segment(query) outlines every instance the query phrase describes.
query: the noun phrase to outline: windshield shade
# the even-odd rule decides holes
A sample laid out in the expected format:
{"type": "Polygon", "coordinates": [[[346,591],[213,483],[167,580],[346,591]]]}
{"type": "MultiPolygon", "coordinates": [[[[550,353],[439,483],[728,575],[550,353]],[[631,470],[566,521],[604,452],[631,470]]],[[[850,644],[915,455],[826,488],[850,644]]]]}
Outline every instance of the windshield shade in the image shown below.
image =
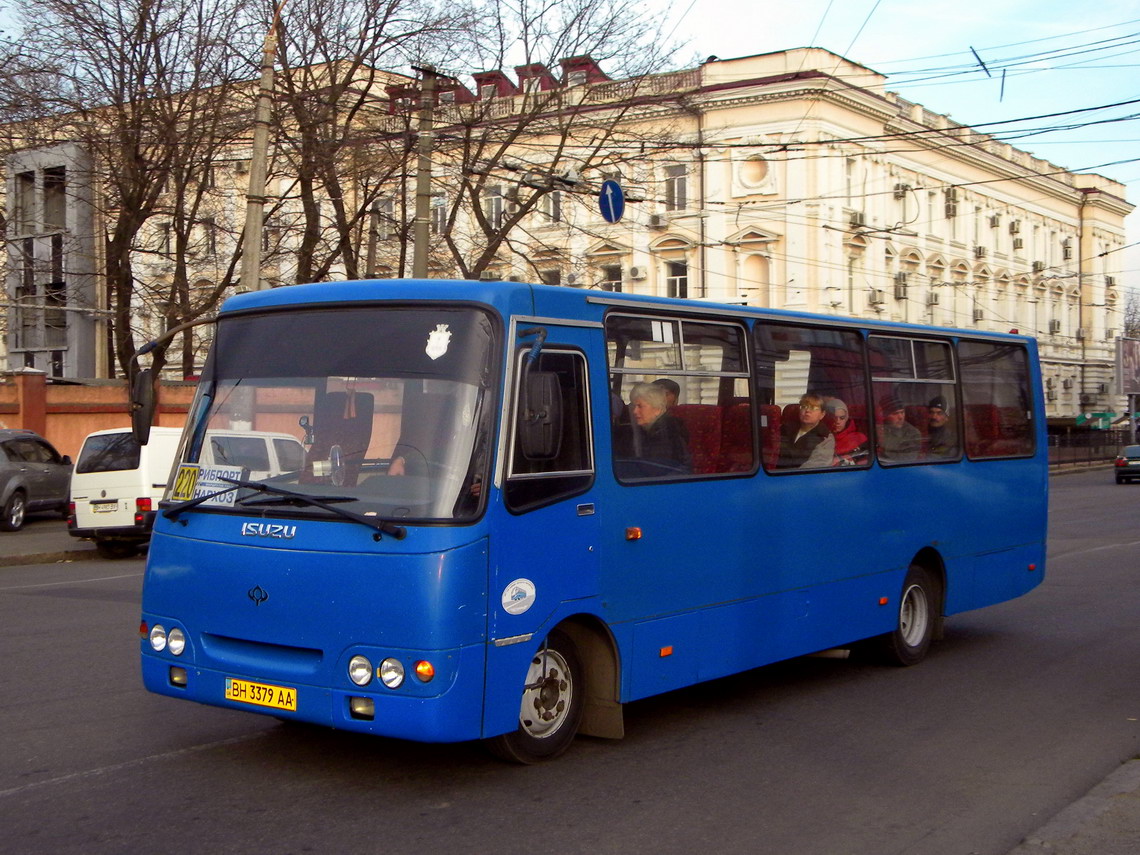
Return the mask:
{"type": "MultiPolygon", "coordinates": [[[[406,308],[362,306],[292,310],[221,319],[214,346],[189,418],[179,463],[198,465],[194,497],[225,488],[225,478],[265,481],[316,497],[335,497],[354,513],[398,520],[449,520],[470,518],[478,514],[490,443],[487,439],[493,405],[488,398],[494,348],[494,323],[484,311],[461,307],[406,308]]],[[[239,490],[203,503],[202,507],[239,507],[250,491],[239,490]]],[[[287,514],[327,514],[311,507],[290,506],[287,514]]],[[[167,499],[186,499],[175,482],[167,499]]]]}

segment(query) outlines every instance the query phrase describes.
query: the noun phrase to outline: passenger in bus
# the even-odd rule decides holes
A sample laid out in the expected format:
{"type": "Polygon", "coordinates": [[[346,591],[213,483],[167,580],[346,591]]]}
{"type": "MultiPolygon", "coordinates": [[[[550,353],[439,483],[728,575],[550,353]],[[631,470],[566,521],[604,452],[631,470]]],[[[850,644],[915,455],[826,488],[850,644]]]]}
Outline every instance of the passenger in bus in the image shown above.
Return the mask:
{"type": "Polygon", "coordinates": [[[809,393],[802,396],[799,402],[797,423],[791,423],[781,426],[779,451],[776,468],[819,468],[831,466],[834,455],[835,437],[824,421],[824,402],[821,396],[809,393]]]}
{"type": "Polygon", "coordinates": [[[670,409],[677,404],[680,392],[680,387],[678,383],[668,378],[659,378],[651,382],[652,384],[660,387],[665,390],[666,396],[666,408],[670,409]]]}
{"type": "Polygon", "coordinates": [[[917,460],[922,447],[922,436],[917,428],[906,421],[905,406],[896,396],[886,396],[880,402],[880,410],[882,418],[878,433],[878,455],[880,460],[891,463],[911,462],[917,460]]]}
{"type": "Polygon", "coordinates": [[[858,429],[855,422],[850,418],[847,406],[841,399],[829,398],[824,406],[835,440],[834,454],[831,466],[847,466],[864,463],[868,454],[868,437],[858,429]]]}
{"type": "Polygon", "coordinates": [[[950,415],[946,400],[943,396],[937,396],[928,401],[928,431],[927,435],[928,449],[928,456],[932,458],[946,458],[955,457],[960,453],[956,428],[950,415]]]}
{"type": "Polygon", "coordinates": [[[630,408],[633,420],[631,435],[632,456],[662,467],[646,473],[662,475],[690,472],[691,466],[690,452],[684,438],[683,427],[678,420],[667,412],[666,389],[652,383],[638,383],[631,389],[630,408]]]}
{"type": "MultiPolygon", "coordinates": [[[[667,413],[677,404],[680,393],[680,387],[678,383],[668,378],[659,378],[651,382],[665,391],[665,401],[667,413]]],[[[688,427],[682,420],[669,413],[670,417],[676,419],[676,423],[686,447],[689,447],[690,437],[688,427]]]]}

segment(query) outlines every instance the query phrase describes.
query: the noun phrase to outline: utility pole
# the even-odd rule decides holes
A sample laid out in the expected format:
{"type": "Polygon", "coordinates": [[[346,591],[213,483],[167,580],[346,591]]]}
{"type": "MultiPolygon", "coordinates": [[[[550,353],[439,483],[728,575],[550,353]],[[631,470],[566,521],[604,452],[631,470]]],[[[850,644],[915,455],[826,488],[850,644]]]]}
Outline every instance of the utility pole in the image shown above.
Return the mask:
{"type": "Polygon", "coordinates": [[[242,259],[239,286],[244,292],[266,288],[261,277],[261,247],[264,213],[268,142],[274,86],[274,69],[277,38],[277,29],[281,12],[286,0],[281,0],[275,10],[273,19],[264,41],[259,91],[255,114],[247,196],[247,205],[242,248],[242,259]]]}
{"type": "Polygon", "coordinates": [[[418,147],[415,214],[413,229],[413,261],[412,272],[414,278],[426,278],[428,274],[428,248],[430,231],[432,125],[437,74],[433,66],[426,65],[415,69],[422,74],[420,106],[417,131],[418,147]]]}

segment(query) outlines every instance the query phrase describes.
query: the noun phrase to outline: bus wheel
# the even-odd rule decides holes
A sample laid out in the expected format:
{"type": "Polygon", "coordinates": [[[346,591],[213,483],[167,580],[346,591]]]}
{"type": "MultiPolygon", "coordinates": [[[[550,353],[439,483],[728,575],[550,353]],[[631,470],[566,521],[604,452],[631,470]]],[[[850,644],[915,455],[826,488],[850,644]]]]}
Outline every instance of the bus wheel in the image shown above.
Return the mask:
{"type": "Polygon", "coordinates": [[[567,750],[576,733],[583,713],[584,676],[574,644],[568,637],[554,630],[547,638],[545,647],[536,652],[529,665],[523,690],[518,727],[515,731],[487,740],[489,749],[502,759],[525,764],[531,764],[552,759],[567,750]]]}
{"type": "Polygon", "coordinates": [[[922,566],[912,565],[909,569],[903,584],[899,605],[896,630],[878,638],[881,657],[890,664],[905,666],[915,665],[924,659],[931,644],[940,607],[940,598],[937,585],[929,572],[922,566]]]}

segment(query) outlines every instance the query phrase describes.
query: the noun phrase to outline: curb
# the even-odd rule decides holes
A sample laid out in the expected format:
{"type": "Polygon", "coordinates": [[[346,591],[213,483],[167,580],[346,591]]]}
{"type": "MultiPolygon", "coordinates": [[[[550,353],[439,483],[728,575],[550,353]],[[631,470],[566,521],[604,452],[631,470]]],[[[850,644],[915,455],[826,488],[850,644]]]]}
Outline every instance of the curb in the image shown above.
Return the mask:
{"type": "Polygon", "coordinates": [[[82,549],[17,555],[0,555],[0,567],[53,563],[96,557],[97,555],[94,549],[82,549]]]}
{"type": "Polygon", "coordinates": [[[1093,855],[1110,855],[1135,851],[1137,832],[1121,835],[1112,817],[1106,816],[1111,810],[1122,806],[1127,810],[1124,800],[1140,798],[1140,760],[1130,760],[1105,778],[1085,795],[1062,810],[1038,829],[1027,836],[1007,855],[1039,855],[1046,852],[1061,853],[1089,853],[1093,855]],[[1110,841],[1121,846],[1110,845],[1110,841]]]}

